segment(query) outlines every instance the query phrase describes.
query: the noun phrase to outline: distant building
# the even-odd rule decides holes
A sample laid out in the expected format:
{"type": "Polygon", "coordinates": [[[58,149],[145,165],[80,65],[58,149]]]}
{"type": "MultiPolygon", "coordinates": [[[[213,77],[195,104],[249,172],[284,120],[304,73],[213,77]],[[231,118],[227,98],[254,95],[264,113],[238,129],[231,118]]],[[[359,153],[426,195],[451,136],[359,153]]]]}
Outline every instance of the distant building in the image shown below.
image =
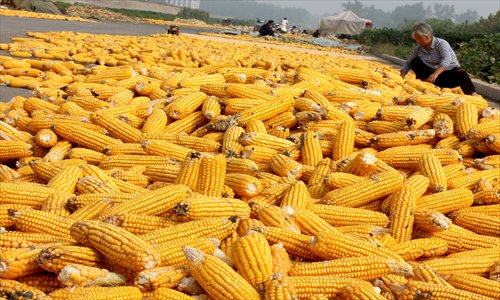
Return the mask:
{"type": "Polygon", "coordinates": [[[195,9],[199,9],[201,0],[165,0],[165,4],[173,5],[174,6],[185,7],[195,9]]]}

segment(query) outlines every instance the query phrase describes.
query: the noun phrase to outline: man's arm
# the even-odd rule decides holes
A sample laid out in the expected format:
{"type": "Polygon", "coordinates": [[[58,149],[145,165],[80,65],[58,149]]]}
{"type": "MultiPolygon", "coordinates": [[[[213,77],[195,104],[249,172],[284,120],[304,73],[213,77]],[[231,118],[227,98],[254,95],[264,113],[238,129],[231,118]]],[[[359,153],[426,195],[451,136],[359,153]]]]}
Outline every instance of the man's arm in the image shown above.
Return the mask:
{"type": "Polygon", "coordinates": [[[439,66],[427,79],[428,82],[434,83],[438,76],[449,67],[452,61],[452,54],[454,53],[453,50],[447,41],[443,40],[441,40],[439,47],[436,49],[440,54],[442,58],[441,62],[440,62],[439,66]]]}
{"type": "Polygon", "coordinates": [[[400,72],[400,76],[404,78],[411,68],[410,64],[413,59],[417,57],[418,53],[418,47],[416,47],[411,54],[407,59],[402,68],[400,72]]]}

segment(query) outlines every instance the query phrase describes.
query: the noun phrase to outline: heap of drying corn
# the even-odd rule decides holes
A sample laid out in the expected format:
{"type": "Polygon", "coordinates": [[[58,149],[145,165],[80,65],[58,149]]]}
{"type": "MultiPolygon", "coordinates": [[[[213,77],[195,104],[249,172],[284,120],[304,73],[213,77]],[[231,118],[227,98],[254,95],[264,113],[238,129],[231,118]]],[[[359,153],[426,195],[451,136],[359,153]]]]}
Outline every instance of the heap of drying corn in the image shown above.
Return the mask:
{"type": "MultiPolygon", "coordinates": [[[[315,45],[311,43],[306,39],[300,36],[295,36],[290,34],[286,34],[281,37],[276,37],[264,36],[266,37],[256,36],[256,37],[249,35],[224,35],[224,38],[228,38],[237,40],[257,42],[284,46],[284,45],[293,47],[309,49],[325,51],[329,51],[337,53],[352,54],[358,54],[358,51],[345,48],[341,47],[331,47],[315,45]]],[[[219,37],[222,35],[217,33],[202,32],[200,35],[213,36],[219,37]]]]}
{"type": "Polygon", "coordinates": [[[61,15],[52,14],[48,13],[44,13],[28,11],[21,10],[7,9],[0,9],[0,15],[6,16],[10,16],[28,18],[36,18],[40,19],[59,20],[74,21],[83,22],[90,22],[89,20],[78,17],[61,15]]]}
{"type": "Polygon", "coordinates": [[[33,89],[33,98],[16,97],[0,106],[0,265],[0,297],[7,299],[415,299],[500,299],[500,174],[500,115],[479,96],[465,96],[458,90],[441,89],[416,79],[399,77],[394,69],[377,63],[242,45],[231,45],[179,36],[128,37],[61,32],[57,33],[29,33],[30,38],[19,38],[0,46],[14,57],[0,56],[0,82],[9,86],[33,89]]]}

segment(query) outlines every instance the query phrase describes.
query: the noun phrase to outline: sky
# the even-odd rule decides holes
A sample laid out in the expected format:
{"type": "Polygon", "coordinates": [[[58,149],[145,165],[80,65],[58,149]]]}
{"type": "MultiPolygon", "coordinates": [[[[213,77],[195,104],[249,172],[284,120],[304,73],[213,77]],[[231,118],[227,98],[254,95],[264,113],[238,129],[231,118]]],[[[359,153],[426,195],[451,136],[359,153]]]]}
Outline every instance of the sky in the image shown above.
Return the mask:
{"type": "MultiPolygon", "coordinates": [[[[500,0],[488,0],[484,1],[468,0],[440,1],[431,1],[427,0],[415,1],[391,1],[365,0],[361,0],[361,3],[365,6],[370,6],[387,11],[393,11],[395,7],[407,4],[413,4],[421,2],[426,6],[430,5],[431,6],[436,3],[454,5],[455,9],[455,13],[459,14],[464,12],[468,9],[476,10],[480,16],[486,17],[490,14],[495,14],[500,8],[500,0]]],[[[343,11],[342,4],[348,2],[344,0],[325,0],[321,1],[299,0],[290,1],[288,0],[267,1],[261,0],[257,0],[257,2],[270,3],[284,7],[294,7],[307,9],[311,13],[317,15],[322,15],[326,13],[337,13],[343,11]]]]}

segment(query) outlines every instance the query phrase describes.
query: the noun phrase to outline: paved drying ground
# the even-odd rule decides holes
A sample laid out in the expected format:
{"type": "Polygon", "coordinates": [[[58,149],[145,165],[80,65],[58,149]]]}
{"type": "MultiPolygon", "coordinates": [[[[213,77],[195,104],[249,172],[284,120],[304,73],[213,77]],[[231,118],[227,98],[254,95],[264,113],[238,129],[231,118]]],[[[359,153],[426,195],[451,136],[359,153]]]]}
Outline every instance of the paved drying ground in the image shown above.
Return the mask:
{"type": "MultiPolygon", "coordinates": [[[[40,32],[63,31],[83,32],[87,33],[125,35],[140,35],[161,34],[166,33],[165,26],[152,24],[120,23],[115,22],[111,23],[97,22],[84,22],[62,21],[42,19],[0,16],[0,43],[9,43],[12,37],[26,37],[26,32],[40,32]]],[[[31,91],[26,89],[11,88],[0,85],[0,101],[4,102],[9,101],[14,95],[31,96],[31,91]]],[[[181,27],[180,33],[195,33],[202,30],[206,32],[212,30],[190,27],[181,27]]],[[[0,55],[8,55],[7,51],[0,51],[0,55]]]]}
{"type": "MultiPolygon", "coordinates": [[[[165,26],[152,24],[119,23],[115,22],[83,22],[61,21],[41,19],[12,17],[0,16],[0,43],[8,43],[14,37],[26,37],[26,32],[68,31],[101,34],[132,35],[140,35],[159,34],[166,33],[165,26]]],[[[280,48],[300,52],[321,53],[323,54],[328,53],[333,56],[348,56],[367,60],[378,61],[387,64],[391,63],[373,56],[365,55],[357,55],[339,54],[332,52],[286,46],[275,45],[266,43],[243,41],[214,37],[195,35],[199,32],[203,32],[218,31],[204,28],[186,27],[181,26],[180,33],[191,35],[205,39],[231,42],[237,44],[248,44],[265,46],[271,48],[280,48]]],[[[26,89],[12,88],[4,86],[0,86],[0,101],[5,102],[10,100],[13,96],[18,95],[27,97],[31,95],[31,91],[26,89]]],[[[7,51],[0,51],[0,55],[8,55],[7,51]]]]}
{"type": "MultiPolygon", "coordinates": [[[[117,22],[83,22],[63,21],[29,18],[10,17],[0,16],[0,43],[9,43],[12,37],[26,37],[26,32],[68,31],[101,34],[130,35],[140,35],[161,34],[166,33],[165,26],[152,24],[121,23],[117,22]]],[[[310,49],[301,48],[290,46],[276,45],[262,42],[244,41],[236,40],[229,38],[205,36],[195,34],[201,32],[214,32],[219,31],[203,28],[180,26],[180,33],[194,36],[200,38],[238,44],[259,45],[264,47],[291,50],[297,52],[306,52],[320,54],[327,54],[333,56],[342,56],[355,58],[365,60],[380,62],[398,68],[399,66],[380,58],[369,55],[353,55],[310,49]]],[[[26,89],[12,88],[0,85],[0,102],[7,102],[14,96],[18,95],[28,97],[31,95],[31,91],[26,89]]],[[[489,103],[494,107],[499,108],[499,103],[489,103]]],[[[0,51],[0,55],[8,55],[8,51],[0,51]]]]}

